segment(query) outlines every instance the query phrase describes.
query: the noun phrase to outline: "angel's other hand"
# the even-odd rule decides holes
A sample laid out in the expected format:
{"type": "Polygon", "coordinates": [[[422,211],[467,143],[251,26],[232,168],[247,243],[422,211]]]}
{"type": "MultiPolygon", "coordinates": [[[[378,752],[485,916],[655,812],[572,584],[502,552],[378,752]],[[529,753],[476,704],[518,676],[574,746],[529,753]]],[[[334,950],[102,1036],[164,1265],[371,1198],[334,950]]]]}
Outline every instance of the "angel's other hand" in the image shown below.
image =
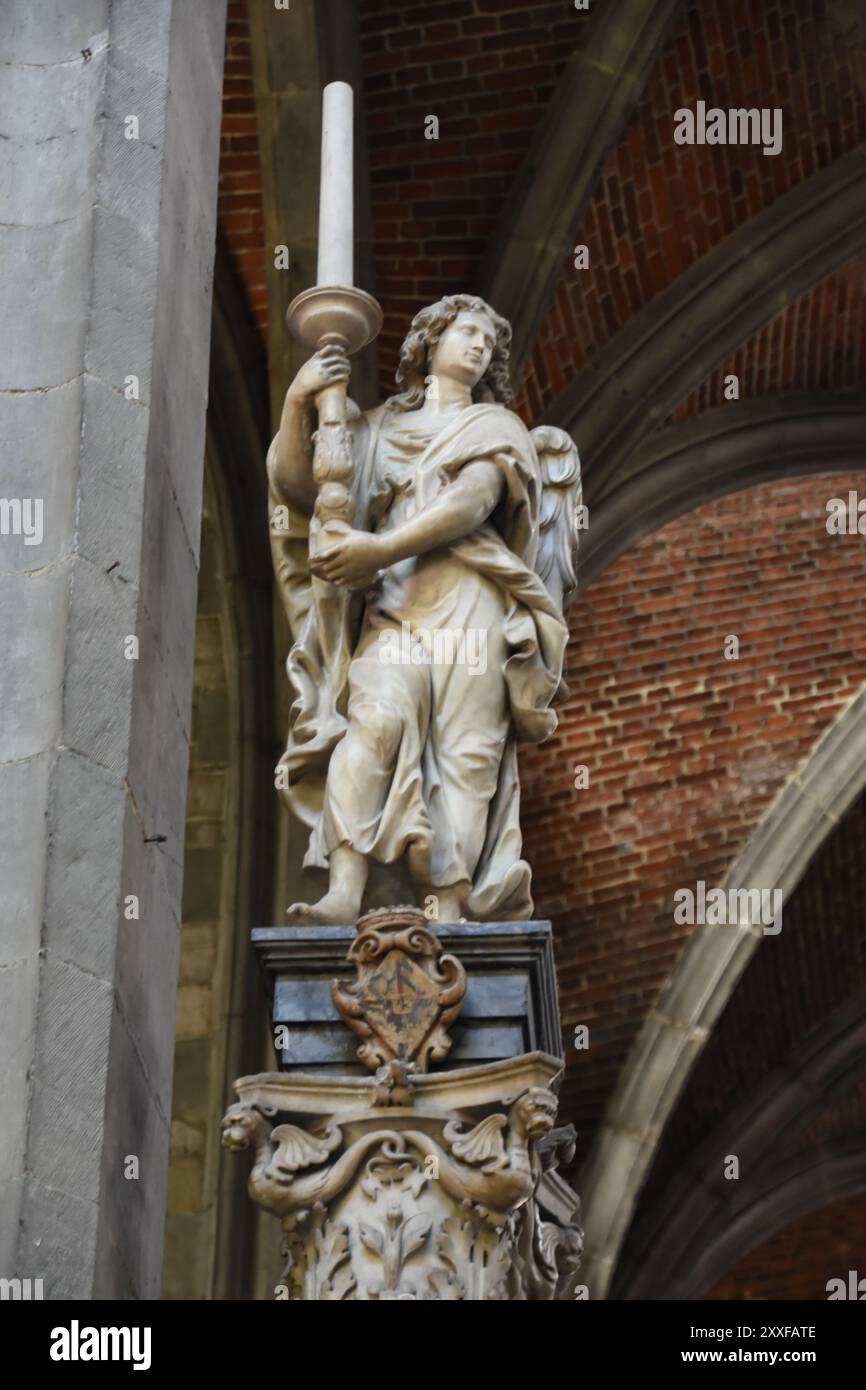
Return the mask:
{"type": "Polygon", "coordinates": [[[310,561],[310,569],[318,577],[349,588],[363,580],[369,580],[385,562],[381,539],[372,533],[355,530],[349,530],[328,541],[310,561]]]}

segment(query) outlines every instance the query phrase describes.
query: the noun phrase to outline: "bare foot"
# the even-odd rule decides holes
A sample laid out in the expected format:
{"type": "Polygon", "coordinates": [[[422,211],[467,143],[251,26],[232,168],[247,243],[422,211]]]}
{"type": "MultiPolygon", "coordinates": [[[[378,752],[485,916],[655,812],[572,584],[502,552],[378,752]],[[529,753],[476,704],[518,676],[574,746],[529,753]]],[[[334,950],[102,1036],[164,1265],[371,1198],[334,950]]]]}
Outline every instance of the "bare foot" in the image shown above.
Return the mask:
{"type": "Polygon", "coordinates": [[[343,894],[336,890],[330,890],[318,902],[311,904],[296,902],[289,907],[286,914],[290,923],[306,923],[332,925],[353,925],[357,918],[359,904],[353,900],[349,894],[343,894]]]}
{"type": "Polygon", "coordinates": [[[437,921],[442,924],[449,923],[458,923],[465,920],[462,914],[463,910],[460,895],[449,891],[444,892],[440,891],[438,895],[439,899],[437,921]]]}

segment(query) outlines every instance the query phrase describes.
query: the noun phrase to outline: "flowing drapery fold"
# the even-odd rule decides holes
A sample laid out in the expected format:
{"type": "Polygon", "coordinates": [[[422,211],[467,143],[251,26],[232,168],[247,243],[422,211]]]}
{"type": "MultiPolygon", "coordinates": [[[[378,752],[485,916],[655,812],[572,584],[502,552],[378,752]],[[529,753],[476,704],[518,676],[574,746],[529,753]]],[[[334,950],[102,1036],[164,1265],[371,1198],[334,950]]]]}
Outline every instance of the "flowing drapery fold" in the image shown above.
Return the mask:
{"type": "MultiPolygon", "coordinates": [[[[295,638],[286,666],[294,697],[287,747],[280,761],[286,785],[280,790],[291,810],[312,831],[304,865],[323,868],[335,844],[348,842],[380,863],[393,867],[405,859],[412,878],[437,888],[464,871],[472,882],[466,909],[479,920],[531,916],[529,867],[521,857],[516,744],[546,739],[557,725],[552,703],[560,695],[567,629],[560,611],[535,569],[543,478],[531,436],[517,416],[500,405],[478,404],[465,409],[428,441],[420,441],[412,465],[411,496],[418,512],[440,497],[468,463],[482,460],[496,465],[504,486],[494,514],[472,534],[423,558],[449,575],[441,593],[421,609],[391,601],[388,582],[380,582],[344,608],[349,658],[330,686],[335,698],[322,699],[322,654],[301,543],[274,537],[275,571],[295,638]],[[326,793],[328,770],[354,710],[372,709],[376,701],[401,722],[398,751],[381,790],[379,811],[371,823],[351,825],[351,796],[326,793]],[[492,670],[387,670],[374,647],[383,629],[406,624],[409,629],[480,624],[491,634],[485,650],[492,670]],[[460,797],[484,809],[483,824],[467,825],[460,797]],[[476,735],[474,750],[464,728],[476,735]]],[[[388,477],[383,465],[387,435],[412,416],[387,403],[352,422],[356,527],[388,530],[388,477]]],[[[272,482],[272,503],[281,501],[272,482]]]]}

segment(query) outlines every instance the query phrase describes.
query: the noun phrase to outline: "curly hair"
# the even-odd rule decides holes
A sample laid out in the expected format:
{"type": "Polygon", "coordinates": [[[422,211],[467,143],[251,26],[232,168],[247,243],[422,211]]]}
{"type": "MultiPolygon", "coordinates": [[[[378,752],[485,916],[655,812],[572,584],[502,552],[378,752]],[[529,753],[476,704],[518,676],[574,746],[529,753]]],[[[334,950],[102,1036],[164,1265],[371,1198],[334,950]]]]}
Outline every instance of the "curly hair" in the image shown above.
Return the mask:
{"type": "Polygon", "coordinates": [[[466,294],[458,294],[445,297],[416,313],[401,347],[398,368],[395,375],[397,386],[404,388],[386,402],[393,408],[411,411],[423,405],[429,357],[447,327],[464,311],[482,312],[490,318],[495,330],[495,342],[489,366],[472,393],[474,402],[495,402],[508,406],[513,398],[508,369],[509,349],[512,334],[511,325],[479,297],[466,294]]]}

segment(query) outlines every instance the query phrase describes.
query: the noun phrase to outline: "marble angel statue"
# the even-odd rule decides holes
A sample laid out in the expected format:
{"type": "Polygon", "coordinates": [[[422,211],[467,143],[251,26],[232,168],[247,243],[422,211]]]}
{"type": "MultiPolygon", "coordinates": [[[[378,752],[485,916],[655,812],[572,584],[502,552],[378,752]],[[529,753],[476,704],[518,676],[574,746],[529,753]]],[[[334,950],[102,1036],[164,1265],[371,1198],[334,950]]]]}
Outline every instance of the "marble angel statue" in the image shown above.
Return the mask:
{"type": "MultiPolygon", "coordinates": [[[[418,312],[401,348],[396,394],[363,415],[356,406],[349,421],[354,469],[354,523],[334,529],[310,559],[305,536],[272,535],[276,575],[295,640],[286,665],[294,699],[287,745],[276,782],[292,811],[310,832],[304,867],[328,871],[328,889],[318,902],[289,908],[293,921],[353,923],[364,906],[376,905],[375,875],[390,874],[387,902],[414,900],[440,921],[526,920],[532,913],[530,865],[522,858],[516,746],[546,739],[556,727],[555,703],[567,693],[562,677],[568,630],[562,613],[573,593],[581,486],[578,453],[568,434],[548,426],[529,431],[509,407],[508,354],[511,326],[479,298],[459,293],[418,312]],[[343,595],[332,622],[339,626],[336,688],[325,691],[323,650],[335,650],[335,633],[325,634],[311,591],[316,579],[343,595]]],[[[318,393],[349,376],[349,361],[339,348],[325,346],[305,363],[291,384],[268,460],[271,506],[310,517],[317,494],[311,471],[314,400],[318,393]]]]}

